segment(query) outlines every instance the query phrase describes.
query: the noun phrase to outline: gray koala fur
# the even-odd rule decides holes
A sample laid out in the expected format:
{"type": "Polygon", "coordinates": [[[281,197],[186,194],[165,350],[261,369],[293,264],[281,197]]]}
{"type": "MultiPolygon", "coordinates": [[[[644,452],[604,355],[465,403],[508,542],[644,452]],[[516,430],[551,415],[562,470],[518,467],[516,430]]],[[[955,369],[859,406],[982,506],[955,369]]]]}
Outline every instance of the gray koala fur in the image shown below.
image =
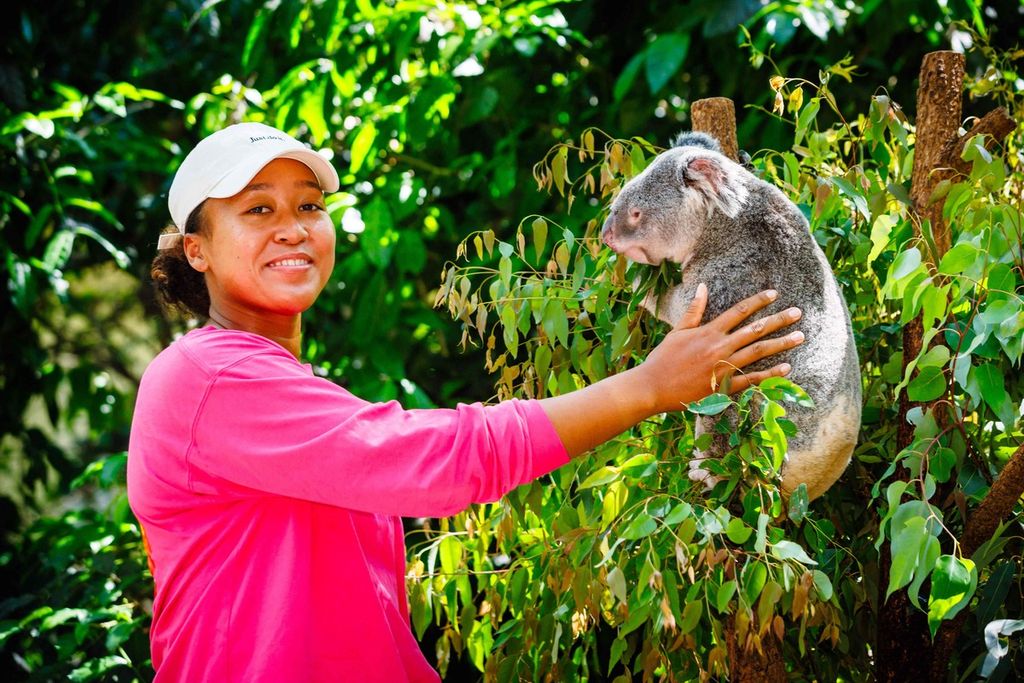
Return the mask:
{"type": "MultiPolygon", "coordinates": [[[[780,292],[779,300],[759,312],[754,319],[797,305],[804,312],[800,322],[782,332],[803,331],[804,344],[747,368],[756,371],[786,361],[793,367],[789,378],[804,388],[816,404],[812,409],[786,404],[787,416],[798,426],[798,434],[789,439],[787,457],[782,469],[782,488],[788,493],[804,482],[811,500],[821,495],[837,480],[849,463],[858,435],[861,411],[861,384],[857,354],[846,303],[824,254],[810,234],[807,221],[799,209],[778,190],[721,154],[717,141],[703,133],[683,133],[641,173],[623,187],[613,203],[601,234],[608,247],[634,261],[656,266],[666,260],[682,264],[682,283],[655,300],[644,301],[643,306],[670,324],[678,323],[702,281],[707,285],[709,297],[703,320],[711,320],[742,299],[772,287],[780,292]]],[[[704,459],[721,455],[727,447],[725,438],[718,434],[710,447],[690,462],[690,478],[711,485],[715,482],[701,465],[704,459]]],[[[711,431],[716,418],[698,417],[697,432],[711,431]]]]}

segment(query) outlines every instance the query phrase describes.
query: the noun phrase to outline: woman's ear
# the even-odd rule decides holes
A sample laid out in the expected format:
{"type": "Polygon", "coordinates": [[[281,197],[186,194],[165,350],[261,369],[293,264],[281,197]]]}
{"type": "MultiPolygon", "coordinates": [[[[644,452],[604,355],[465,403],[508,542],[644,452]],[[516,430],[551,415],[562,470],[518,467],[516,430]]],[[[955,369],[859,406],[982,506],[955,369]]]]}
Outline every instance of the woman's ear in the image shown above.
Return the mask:
{"type": "Polygon", "coordinates": [[[194,233],[188,233],[183,236],[183,247],[186,258],[193,269],[199,272],[204,272],[209,268],[204,254],[201,235],[194,233]]]}

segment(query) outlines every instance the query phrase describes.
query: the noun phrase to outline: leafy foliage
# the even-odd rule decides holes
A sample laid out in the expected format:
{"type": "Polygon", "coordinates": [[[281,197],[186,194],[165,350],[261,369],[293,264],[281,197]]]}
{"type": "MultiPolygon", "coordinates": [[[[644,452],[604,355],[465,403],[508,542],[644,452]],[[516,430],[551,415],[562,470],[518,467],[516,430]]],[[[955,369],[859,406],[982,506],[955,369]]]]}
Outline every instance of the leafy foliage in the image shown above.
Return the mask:
{"type": "MultiPolygon", "coordinates": [[[[586,459],[491,505],[458,516],[420,544],[412,569],[414,621],[420,629],[432,618],[448,625],[447,640],[491,677],[513,679],[667,678],[687,681],[726,673],[727,640],[732,630],[741,643],[758,650],[768,633],[782,640],[787,666],[801,677],[832,680],[870,675],[872,633],[862,617],[878,608],[871,582],[878,577],[880,547],[889,543],[893,559],[885,594],[907,587],[913,604],[927,613],[930,632],[971,605],[987,605],[986,618],[1008,613],[1005,556],[1020,538],[998,535],[971,558],[959,554],[957,530],[1022,437],[1021,331],[1023,322],[1020,182],[1016,159],[988,153],[978,137],[963,152],[973,170],[935,191],[957,236],[954,247],[939,259],[926,224],[917,238],[908,193],[914,131],[886,96],[874,96],[868,114],[830,126],[818,123],[823,103],[840,112],[827,82],[846,62],[824,72],[806,103],[800,94],[809,82],[781,77],[771,83],[794,127],[793,151],[758,156],[758,171],[788,191],[805,212],[848,295],[867,389],[864,428],[850,473],[811,511],[803,490],[784,500],[775,480],[793,425],[784,419],[786,402],[808,399],[786,381],[771,381],[732,400],[718,393],[691,407],[689,413],[717,415],[735,401],[741,411],[738,425],[719,424],[734,450],[720,462],[705,464],[720,481],[708,494],[688,480],[686,463],[698,443],[688,422],[671,414],[640,426],[586,459]],[[894,452],[895,397],[902,391],[927,404],[913,411],[915,443],[894,452]],[[903,368],[898,333],[920,312],[924,317],[924,351],[903,368]],[[455,559],[435,569],[439,547],[455,559]]],[[[644,168],[655,149],[644,139],[595,141],[596,132],[588,129],[577,144],[558,144],[534,171],[540,185],[584,206],[582,237],[541,217],[528,217],[508,244],[486,231],[467,240],[468,260],[480,262],[498,252],[498,266],[448,266],[438,298],[464,326],[464,342],[481,339],[501,397],[562,394],[641,360],[662,327],[637,311],[635,303],[673,277],[671,272],[630,265],[599,245],[599,212],[624,181],[644,168]],[[569,173],[570,156],[579,158],[582,169],[569,173]]],[[[991,645],[985,676],[1005,648],[991,645]]],[[[976,639],[988,622],[977,620],[976,639]]]]}
{"type": "Polygon", "coordinates": [[[139,527],[129,511],[126,494],[115,486],[123,476],[126,455],[122,453],[96,462],[76,481],[76,487],[91,481],[114,494],[103,513],[89,507],[69,511],[58,517],[41,519],[24,534],[17,549],[18,571],[12,590],[13,597],[0,603],[0,647],[18,653],[18,669],[12,669],[13,662],[4,662],[7,680],[47,681],[67,678],[73,681],[119,681],[152,680],[148,633],[152,580],[145,563],[139,527]]]}

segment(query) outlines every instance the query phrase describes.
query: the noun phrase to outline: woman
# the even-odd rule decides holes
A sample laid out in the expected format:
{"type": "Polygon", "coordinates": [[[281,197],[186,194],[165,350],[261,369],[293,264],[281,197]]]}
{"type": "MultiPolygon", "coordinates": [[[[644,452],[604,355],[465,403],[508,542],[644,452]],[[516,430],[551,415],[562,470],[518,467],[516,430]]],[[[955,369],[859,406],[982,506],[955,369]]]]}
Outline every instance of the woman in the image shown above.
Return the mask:
{"type": "MultiPolygon", "coordinates": [[[[404,586],[405,556],[400,516],[449,516],[473,502],[492,501],[656,413],[673,410],[710,393],[713,377],[801,343],[799,334],[757,341],[797,320],[794,308],[733,331],[746,317],[776,298],[772,291],[753,297],[704,326],[699,326],[707,294],[703,287],[687,314],[643,364],[570,394],[538,401],[506,401],[495,406],[461,405],[455,409],[404,410],[396,403],[370,404],[317,376],[300,359],[301,316],[325,286],[334,264],[335,230],[324,208],[323,193],[338,190],[338,175],[325,158],[278,130],[247,122],[229,127],[202,140],[181,164],[169,191],[169,207],[177,232],[162,236],[153,278],[166,301],[209,319],[207,325],[183,336],[158,355],[143,375],[133,420],[128,459],[128,499],[144,530],[155,586],[151,642],[157,681],[438,681],[410,631],[404,586]]],[[[784,365],[734,378],[734,390],[790,370],[784,365]]]]}

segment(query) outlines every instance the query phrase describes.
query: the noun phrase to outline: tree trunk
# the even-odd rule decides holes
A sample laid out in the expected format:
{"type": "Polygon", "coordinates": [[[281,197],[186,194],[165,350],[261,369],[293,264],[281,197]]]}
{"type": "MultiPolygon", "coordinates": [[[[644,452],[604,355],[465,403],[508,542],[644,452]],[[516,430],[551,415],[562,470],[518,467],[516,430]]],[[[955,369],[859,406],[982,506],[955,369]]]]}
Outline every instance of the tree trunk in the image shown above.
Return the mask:
{"type": "MultiPolygon", "coordinates": [[[[964,56],[954,51],[928,53],[923,59],[917,96],[916,129],[911,195],[920,224],[915,226],[915,234],[924,237],[931,244],[922,250],[925,260],[935,266],[950,246],[949,228],[942,219],[942,200],[929,205],[932,193],[939,180],[935,171],[944,167],[943,150],[948,141],[955,139],[960,125],[964,56]],[[922,231],[925,220],[931,223],[931,241],[922,231]]],[[[892,557],[887,543],[880,557],[878,593],[879,612],[876,639],[876,680],[886,682],[918,680],[922,671],[931,671],[933,652],[925,615],[911,604],[905,590],[897,591],[886,600],[892,557]]],[[[920,315],[903,329],[903,370],[922,350],[923,324],[920,315]]],[[[897,453],[907,447],[913,439],[913,428],[907,421],[907,414],[914,405],[904,389],[900,396],[897,418],[897,453]]],[[[902,471],[897,475],[906,480],[909,473],[902,471]]]]}
{"type": "Polygon", "coordinates": [[[940,51],[926,54],[921,65],[919,87],[917,95],[916,136],[912,177],[911,198],[922,222],[927,219],[931,222],[931,231],[937,253],[931,254],[936,264],[940,255],[948,252],[950,245],[949,229],[942,217],[942,202],[928,203],[931,195],[940,178],[935,171],[946,167],[942,149],[950,140],[956,140],[961,121],[964,68],[964,55],[953,51],[940,51]]]}
{"type": "Polygon", "coordinates": [[[783,683],[788,680],[782,655],[780,643],[769,629],[761,638],[761,652],[754,649],[748,649],[738,642],[737,634],[733,615],[728,615],[725,624],[725,633],[729,664],[729,682],[734,683],[783,683]]]}
{"type": "MultiPolygon", "coordinates": [[[[987,134],[986,148],[992,148],[1017,127],[1004,108],[997,108],[978,120],[967,134],[959,137],[964,59],[962,54],[951,52],[936,52],[926,55],[922,63],[917,102],[916,140],[911,195],[920,224],[915,226],[915,234],[929,243],[924,252],[925,260],[935,267],[951,245],[950,229],[942,216],[944,201],[929,202],[935,186],[942,181],[970,171],[969,164],[960,158],[968,140],[978,134],[987,134]],[[930,223],[930,233],[922,232],[925,220],[930,223]]],[[[906,591],[897,591],[883,604],[891,563],[890,546],[886,544],[880,558],[879,603],[876,644],[876,680],[893,682],[919,679],[927,672],[925,680],[945,681],[956,642],[967,616],[966,610],[942,625],[933,643],[930,637],[925,614],[911,605],[906,591]]],[[[996,480],[986,497],[966,522],[960,545],[962,555],[969,558],[992,534],[1011,512],[1024,491],[1024,450],[1019,448],[996,480]]],[[[920,315],[903,329],[904,368],[922,349],[922,324],[920,315]]],[[[904,392],[900,395],[897,428],[897,450],[905,449],[913,439],[913,427],[906,422],[907,413],[913,405],[904,392]]]]}

